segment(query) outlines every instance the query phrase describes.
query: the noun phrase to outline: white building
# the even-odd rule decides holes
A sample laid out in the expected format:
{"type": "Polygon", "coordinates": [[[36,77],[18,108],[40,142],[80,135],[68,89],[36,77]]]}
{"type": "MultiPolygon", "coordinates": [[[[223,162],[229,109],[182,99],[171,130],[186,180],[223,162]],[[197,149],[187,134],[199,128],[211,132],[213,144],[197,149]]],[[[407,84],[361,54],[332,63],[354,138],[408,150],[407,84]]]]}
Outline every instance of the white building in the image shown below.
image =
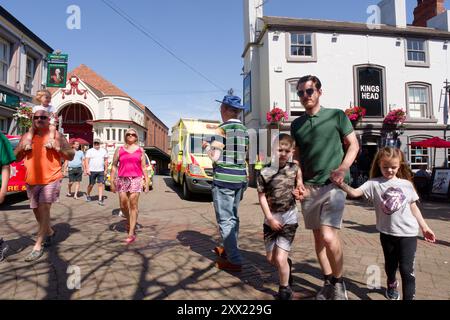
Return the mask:
{"type": "Polygon", "coordinates": [[[69,73],[66,88],[62,89],[52,90],[52,103],[61,119],[64,133],[69,135],[69,138],[80,138],[86,140],[91,146],[94,139],[100,139],[108,151],[111,158],[116,148],[123,145],[126,130],[132,128],[136,130],[139,136],[140,145],[144,146],[147,136],[147,130],[145,126],[145,106],[131,97],[88,67],[82,64],[69,73]]]}
{"type": "MultiPolygon", "coordinates": [[[[296,93],[296,83],[301,76],[311,74],[319,77],[323,85],[322,106],[345,109],[350,106],[357,105],[367,108],[367,116],[356,128],[363,149],[367,149],[372,156],[381,140],[383,119],[391,109],[402,108],[407,111],[404,134],[400,136],[401,148],[408,157],[413,169],[417,169],[420,164],[432,165],[434,160],[432,149],[412,148],[410,142],[434,136],[448,139],[444,122],[445,81],[449,78],[450,51],[447,44],[450,39],[450,12],[442,9],[444,0],[420,0],[414,14],[417,21],[421,19],[434,9],[438,9],[439,15],[428,20],[428,27],[411,26],[406,23],[405,0],[386,0],[379,3],[381,18],[380,24],[372,24],[321,20],[297,19],[263,16],[263,0],[244,0],[244,7],[244,93],[244,104],[251,104],[251,110],[245,116],[245,125],[250,128],[267,128],[266,113],[276,105],[289,113],[289,121],[283,125],[283,130],[289,131],[291,121],[304,112],[296,93]]],[[[450,159],[449,150],[439,149],[436,155],[436,166],[441,166],[450,159]]]]}

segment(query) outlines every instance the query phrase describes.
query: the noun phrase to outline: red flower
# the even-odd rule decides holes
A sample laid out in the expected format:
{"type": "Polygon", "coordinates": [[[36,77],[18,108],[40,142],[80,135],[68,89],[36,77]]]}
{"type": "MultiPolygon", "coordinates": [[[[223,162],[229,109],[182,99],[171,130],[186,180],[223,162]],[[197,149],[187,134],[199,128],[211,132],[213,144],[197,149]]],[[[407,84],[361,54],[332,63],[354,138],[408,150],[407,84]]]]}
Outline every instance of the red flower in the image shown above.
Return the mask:
{"type": "Polygon", "coordinates": [[[399,124],[403,124],[403,123],[406,119],[406,112],[402,109],[394,109],[396,110],[391,110],[386,116],[384,119],[383,123],[386,124],[391,124],[395,125],[399,124]]]}
{"type": "Polygon", "coordinates": [[[366,114],[366,109],[362,107],[356,106],[353,107],[345,110],[345,113],[349,119],[349,120],[353,121],[357,121],[362,119],[366,114]]]}
{"type": "Polygon", "coordinates": [[[275,107],[269,112],[267,112],[266,116],[266,120],[270,123],[279,123],[279,122],[288,120],[288,113],[277,107],[275,107]]]}

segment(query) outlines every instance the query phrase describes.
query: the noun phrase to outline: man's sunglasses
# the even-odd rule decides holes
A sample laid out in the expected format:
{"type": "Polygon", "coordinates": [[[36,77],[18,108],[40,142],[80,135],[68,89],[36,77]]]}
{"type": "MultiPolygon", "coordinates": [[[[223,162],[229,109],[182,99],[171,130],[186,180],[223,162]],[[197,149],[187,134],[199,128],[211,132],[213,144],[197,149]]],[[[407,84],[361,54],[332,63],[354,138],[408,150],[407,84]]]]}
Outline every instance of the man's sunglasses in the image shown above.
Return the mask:
{"type": "Polygon", "coordinates": [[[310,97],[314,94],[315,90],[316,89],[311,88],[309,89],[304,90],[306,91],[301,90],[297,91],[297,93],[300,98],[304,97],[305,93],[310,97]]]}
{"type": "Polygon", "coordinates": [[[33,119],[36,120],[46,120],[50,117],[46,116],[34,116],[33,119]]]}
{"type": "Polygon", "coordinates": [[[127,136],[132,136],[137,138],[137,135],[133,133],[127,133],[126,136],[129,137],[127,136]]]}

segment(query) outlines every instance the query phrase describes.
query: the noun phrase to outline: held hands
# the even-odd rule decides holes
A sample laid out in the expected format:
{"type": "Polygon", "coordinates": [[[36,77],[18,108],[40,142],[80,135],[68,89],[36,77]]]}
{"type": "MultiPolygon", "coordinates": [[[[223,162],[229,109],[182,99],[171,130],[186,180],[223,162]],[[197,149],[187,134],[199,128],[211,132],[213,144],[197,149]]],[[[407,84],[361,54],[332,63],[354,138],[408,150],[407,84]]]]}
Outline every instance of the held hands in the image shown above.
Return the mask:
{"type": "Polygon", "coordinates": [[[272,217],[268,219],[267,218],[267,222],[270,227],[273,231],[278,231],[282,230],[283,227],[279,221],[272,217]]]}
{"type": "Polygon", "coordinates": [[[427,226],[423,228],[422,227],[422,231],[425,241],[432,243],[434,243],[436,242],[436,238],[434,232],[427,226]]]}
{"type": "Polygon", "coordinates": [[[296,188],[295,188],[293,192],[292,192],[296,200],[301,201],[303,201],[308,195],[308,191],[305,187],[303,183],[298,183],[296,188]]]}
{"type": "Polygon", "coordinates": [[[347,170],[340,168],[337,169],[331,172],[330,178],[332,182],[333,182],[339,186],[341,186],[344,182],[345,175],[347,170]]]}
{"type": "Polygon", "coordinates": [[[144,189],[145,194],[148,194],[149,190],[149,186],[147,182],[144,189]]]}

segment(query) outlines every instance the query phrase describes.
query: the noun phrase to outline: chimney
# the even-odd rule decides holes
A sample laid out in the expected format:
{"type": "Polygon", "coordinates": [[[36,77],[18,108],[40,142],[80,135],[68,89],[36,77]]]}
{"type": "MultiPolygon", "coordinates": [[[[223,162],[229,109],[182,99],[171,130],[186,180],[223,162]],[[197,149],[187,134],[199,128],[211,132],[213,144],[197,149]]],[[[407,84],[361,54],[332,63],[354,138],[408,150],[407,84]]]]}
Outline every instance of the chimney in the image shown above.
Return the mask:
{"type": "Polygon", "coordinates": [[[263,18],[263,0],[243,0],[244,6],[244,49],[247,44],[256,41],[256,32],[261,30],[258,30],[257,22],[258,18],[263,18]]]}
{"type": "Polygon", "coordinates": [[[444,4],[445,0],[417,0],[417,6],[414,10],[414,17],[413,26],[427,27],[427,21],[432,18],[446,12],[444,4]]]}
{"type": "Polygon", "coordinates": [[[384,0],[380,2],[379,1],[378,6],[380,9],[381,18],[380,22],[383,24],[404,28],[406,27],[406,7],[405,0],[384,0]]]}

